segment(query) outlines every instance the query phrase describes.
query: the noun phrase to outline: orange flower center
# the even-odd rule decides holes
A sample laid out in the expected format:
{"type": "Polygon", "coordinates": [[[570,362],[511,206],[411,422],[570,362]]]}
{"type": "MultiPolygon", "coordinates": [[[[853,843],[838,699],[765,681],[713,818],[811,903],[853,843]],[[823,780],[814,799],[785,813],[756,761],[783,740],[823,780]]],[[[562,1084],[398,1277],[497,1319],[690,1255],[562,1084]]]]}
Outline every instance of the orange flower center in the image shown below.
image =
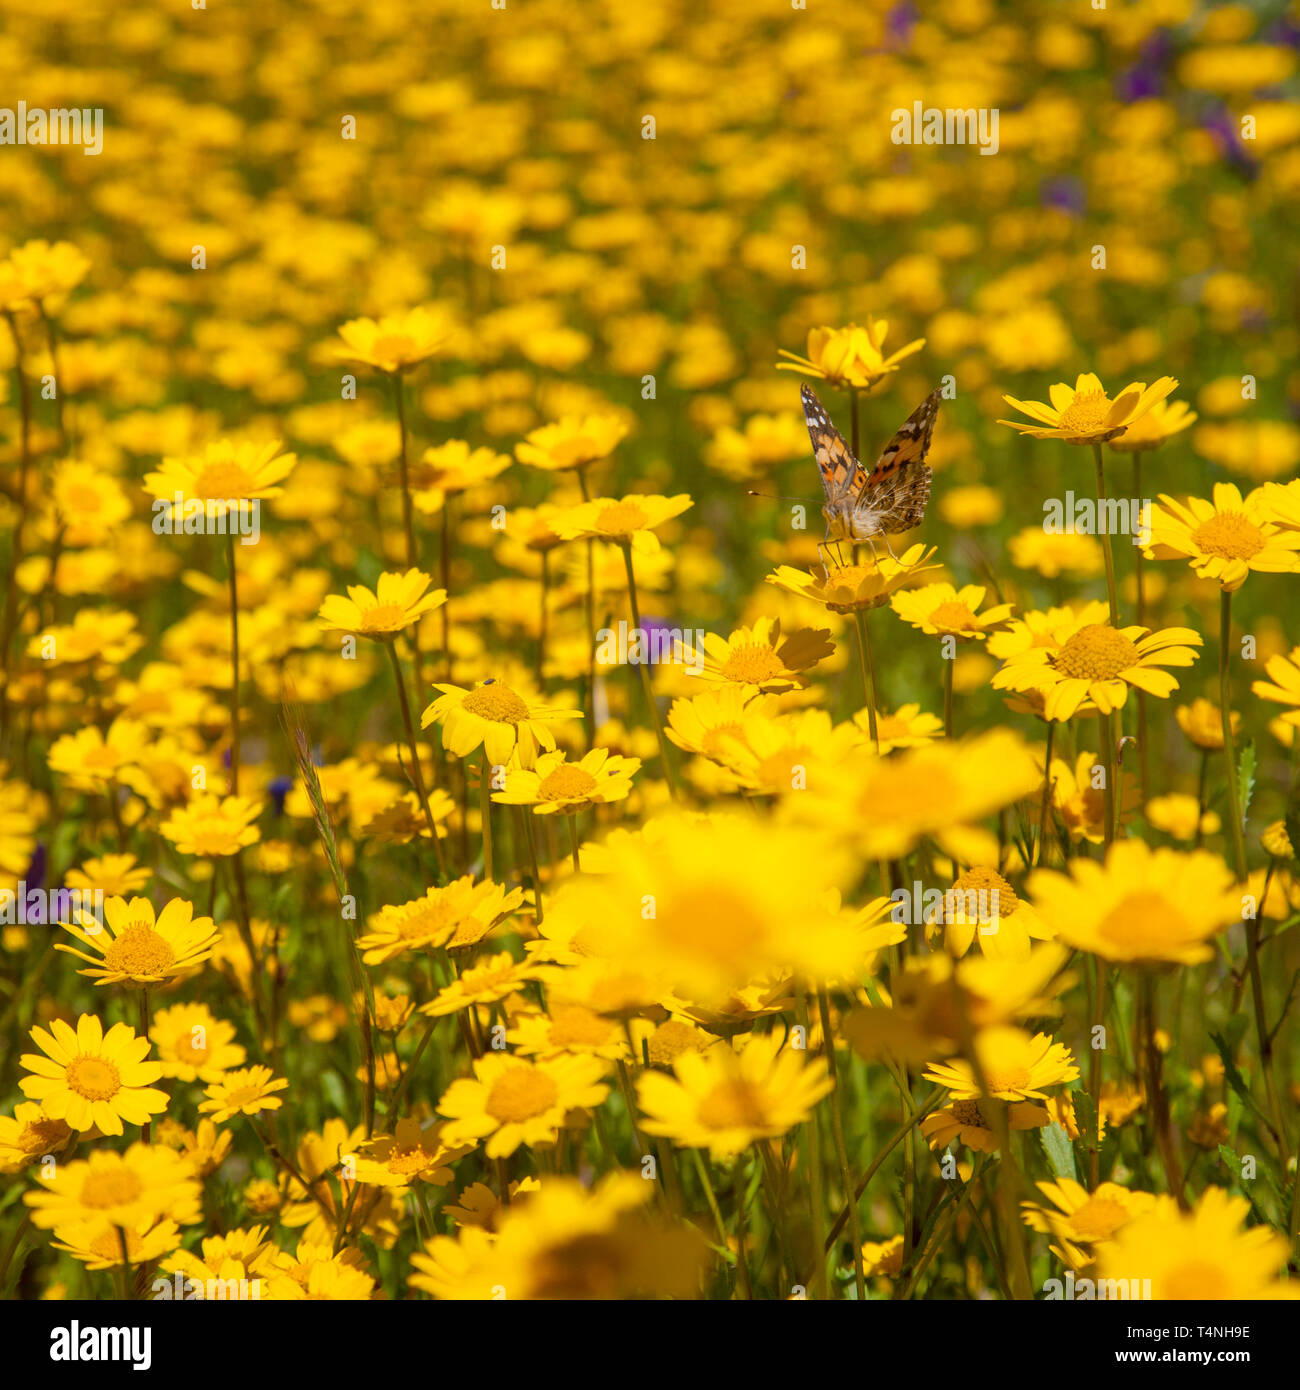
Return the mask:
{"type": "Polygon", "coordinates": [[[732,1129],[756,1129],[766,1125],[766,1115],[761,1096],[748,1081],[740,1078],[729,1078],[716,1085],[700,1103],[698,1113],[699,1119],[706,1127],[717,1130],[732,1129]]]}
{"type": "Polygon", "coordinates": [[[1019,905],[1019,899],[1009,882],[998,873],[985,867],[975,867],[960,876],[945,896],[945,918],[949,921],[967,922],[972,920],[987,921],[995,914],[993,894],[996,893],[996,916],[1009,916],[1014,914],[1019,905]],[[984,895],[983,901],[978,897],[984,895]]]}
{"type": "Polygon", "coordinates": [[[759,685],[783,674],[785,668],[772,647],[766,644],[750,643],[733,648],[721,670],[721,674],[727,679],[738,683],[759,685]]]}
{"type": "Polygon", "coordinates": [[[404,939],[420,939],[443,934],[456,917],[455,909],[450,901],[443,899],[421,904],[397,923],[397,934],[404,939]]]}
{"type": "Polygon", "coordinates": [[[413,1149],[395,1151],[387,1160],[385,1165],[390,1172],[404,1175],[417,1174],[431,1165],[431,1156],[421,1148],[417,1147],[413,1149]]]}
{"type": "Polygon", "coordinates": [[[636,502],[622,501],[602,508],[598,516],[596,526],[601,532],[611,535],[628,535],[641,529],[646,525],[648,518],[644,509],[636,502]]]}
{"type": "Polygon", "coordinates": [[[1089,1242],[1109,1238],[1128,1219],[1129,1213],[1121,1203],[1113,1198],[1093,1196],[1071,1216],[1070,1223],[1073,1234],[1079,1239],[1089,1242]]]}
{"type": "Polygon", "coordinates": [[[70,1130],[63,1120],[41,1119],[26,1124],[15,1141],[15,1147],[27,1154],[44,1154],[63,1146],[70,1136],[70,1130]]]}
{"type": "Polygon", "coordinates": [[[539,787],[539,795],[544,800],[566,800],[583,798],[597,787],[597,779],[583,768],[562,763],[542,780],[539,787]]]}
{"type": "Polygon", "coordinates": [[[102,1058],[91,1056],[78,1056],[67,1067],[65,1075],[67,1086],[84,1099],[91,1101],[104,1101],[112,1099],[122,1088],[120,1073],[114,1064],[102,1058]]]}
{"type": "Polygon", "coordinates": [[[543,1114],[555,1106],[559,1093],[557,1083],[544,1072],[530,1066],[516,1066],[507,1071],[492,1084],[486,1103],[486,1112],[501,1124],[521,1123],[543,1114]]]}
{"type": "Polygon", "coordinates": [[[150,925],[143,923],[133,923],[109,945],[105,952],[105,964],[110,970],[138,976],[158,976],[171,968],[175,962],[175,954],[171,945],[150,925]]]}
{"type": "Polygon", "coordinates": [[[234,500],[253,496],[258,490],[257,482],[240,464],[226,460],[205,463],[195,475],[192,485],[192,496],[205,499],[234,500]]]}
{"type": "Polygon", "coordinates": [[[110,1169],[90,1172],[82,1184],[79,1199],[82,1205],[98,1209],[108,1209],[127,1205],[136,1200],[144,1190],[144,1185],[140,1177],[130,1169],[123,1166],[110,1169]]]}
{"type": "Polygon", "coordinates": [[[1065,677],[1093,681],[1111,680],[1140,663],[1140,654],[1134,642],[1120,632],[1106,624],[1090,624],[1083,627],[1067,641],[1051,660],[1051,664],[1065,677]]]}
{"type": "Polygon", "coordinates": [[[949,600],[942,603],[931,612],[929,619],[932,626],[951,632],[980,631],[980,625],[976,615],[964,604],[956,600],[949,600]]]}
{"type": "Polygon", "coordinates": [[[416,344],[409,336],[402,334],[377,335],[366,355],[374,361],[389,362],[404,365],[418,360],[419,352],[416,344]]]}
{"type": "Polygon", "coordinates": [[[1104,433],[1107,428],[1106,421],[1113,404],[1103,390],[1077,394],[1067,408],[1060,414],[1059,429],[1082,435],[1104,433]]]}
{"type": "Polygon", "coordinates": [[[394,603],[380,603],[365,611],[362,616],[362,632],[388,632],[400,629],[406,622],[404,609],[394,603]]]}
{"type": "Polygon", "coordinates": [[[247,1084],[227,1091],[223,1098],[226,1107],[232,1109],[240,1109],[262,1098],[262,1088],[256,1084],[247,1084]]]}
{"type": "Polygon", "coordinates": [[[1222,512],[1210,517],[1192,534],[1192,541],[1203,554],[1229,559],[1250,560],[1264,548],[1265,541],[1260,529],[1241,512],[1222,512]]]}
{"type": "Polygon", "coordinates": [[[990,1128],[985,1120],[978,1101],[970,1100],[955,1100],[950,1103],[949,1108],[954,1118],[963,1127],[983,1129],[990,1128]]]}
{"type": "Polygon", "coordinates": [[[989,1094],[998,1095],[1018,1092],[1031,1085],[1032,1079],[1029,1069],[1023,1066],[1010,1066],[1001,1070],[985,1067],[985,1080],[989,1094]]]}
{"type": "MultiPolygon", "coordinates": [[[[87,1249],[99,1259],[111,1264],[120,1264],[122,1260],[122,1241],[121,1228],[111,1227],[91,1239],[87,1249]]],[[[134,1232],[126,1231],[126,1244],[127,1256],[133,1265],[138,1262],[138,1256],[143,1242],[141,1237],[134,1232]]]]}
{"type": "Polygon", "coordinates": [[[199,1047],[194,1040],[194,1034],[192,1030],[187,1030],[175,1039],[174,1049],[179,1060],[197,1065],[207,1060],[211,1053],[211,1049],[206,1046],[199,1047]]]}
{"type": "Polygon", "coordinates": [[[507,687],[494,682],[480,687],[469,693],[461,704],[463,709],[486,720],[516,725],[529,717],[528,706],[523,699],[507,687]]]}
{"type": "Polygon", "coordinates": [[[1189,924],[1163,894],[1139,891],[1124,897],[1098,924],[1098,933],[1102,939],[1124,946],[1127,954],[1150,952],[1158,957],[1166,947],[1185,944],[1189,937],[1189,924]]]}

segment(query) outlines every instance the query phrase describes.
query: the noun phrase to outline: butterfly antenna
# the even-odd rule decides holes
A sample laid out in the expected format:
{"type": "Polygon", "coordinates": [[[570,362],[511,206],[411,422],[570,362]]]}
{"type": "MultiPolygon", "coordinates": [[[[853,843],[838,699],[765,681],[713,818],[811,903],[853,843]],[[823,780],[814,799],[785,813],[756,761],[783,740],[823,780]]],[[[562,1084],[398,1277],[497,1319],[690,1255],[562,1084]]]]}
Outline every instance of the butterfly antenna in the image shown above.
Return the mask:
{"type": "Polygon", "coordinates": [[[768,498],[769,500],[808,501],[815,501],[819,499],[810,495],[796,496],[788,496],[773,494],[769,494],[755,490],[749,489],[746,495],[768,498]]]}

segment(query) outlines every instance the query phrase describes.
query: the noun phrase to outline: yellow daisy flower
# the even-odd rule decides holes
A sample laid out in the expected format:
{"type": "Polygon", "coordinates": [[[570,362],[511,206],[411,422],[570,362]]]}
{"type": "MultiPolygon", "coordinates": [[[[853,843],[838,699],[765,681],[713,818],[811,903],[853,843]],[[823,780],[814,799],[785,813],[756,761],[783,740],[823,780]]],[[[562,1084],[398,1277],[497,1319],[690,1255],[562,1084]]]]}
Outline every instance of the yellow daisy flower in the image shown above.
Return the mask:
{"type": "MultiPolygon", "coordinates": [[[[1085,749],[1079,753],[1073,765],[1062,759],[1053,758],[1051,769],[1052,788],[1051,793],[1053,811],[1073,843],[1084,840],[1092,844],[1101,844],[1106,837],[1104,777],[1109,774],[1097,754],[1085,749]]],[[[1118,814],[1121,827],[1137,806],[1139,795],[1138,779],[1131,772],[1121,771],[1118,814]]]]}
{"type": "MultiPolygon", "coordinates": [[[[956,1142],[978,1152],[996,1153],[998,1146],[997,1132],[987,1103],[974,1099],[953,1099],[946,1106],[929,1114],[922,1120],[920,1128],[932,1150],[940,1152],[956,1142]]],[[[1006,1105],[1006,1116],[1011,1132],[1045,1127],[1052,1122],[1047,1107],[1029,1102],[1014,1102],[1006,1105]]]]}
{"type": "Polygon", "coordinates": [[[152,870],[138,863],[134,854],[107,854],[96,858],[87,859],[81,866],[70,869],[65,877],[67,887],[84,892],[102,891],[105,895],[124,897],[145,887],[153,876],[152,870]]]}
{"type": "Polygon", "coordinates": [[[1069,874],[1039,869],[1029,878],[1027,889],[1043,917],[1055,926],[1061,939],[1071,946],[1116,962],[1173,962],[1191,966],[1212,957],[1209,939],[1241,916],[1242,906],[1232,873],[1219,856],[1200,849],[1189,853],[1163,848],[1153,850],[1140,840],[1128,839],[1113,844],[1103,863],[1077,857],[1071,862],[1069,874]]]}
{"type": "Polygon", "coordinates": [[[802,628],[782,638],[780,619],[760,618],[750,627],[738,627],[727,638],[711,633],[705,634],[697,679],[707,683],[733,684],[776,695],[808,685],[805,673],[835,650],[828,630],[802,628]]]}
{"type": "Polygon", "coordinates": [[[337,331],[342,343],[333,345],[334,360],[369,366],[388,373],[400,373],[438,354],[452,337],[453,324],[449,314],[441,305],[416,306],[406,312],[387,315],[377,319],[363,317],[345,322],[337,331]]]}
{"type": "Polygon", "coordinates": [[[1102,1183],[1091,1193],[1081,1184],[1071,1179],[1062,1178],[1054,1181],[1039,1181],[1036,1185],[1048,1202],[1022,1201],[1023,1222],[1033,1230],[1051,1235],[1060,1245],[1051,1247],[1063,1261],[1076,1270],[1091,1265],[1094,1256],[1090,1251],[1114,1238],[1121,1228],[1136,1217],[1149,1212],[1158,1200],[1153,1194],[1132,1191],[1114,1182],[1102,1183]]]}
{"type": "Polygon", "coordinates": [[[817,568],[807,573],[784,565],[766,577],[766,581],[797,595],[821,604],[832,611],[845,614],[878,607],[888,602],[895,592],[911,582],[917,575],[941,567],[927,563],[936,550],[917,542],[896,560],[888,556],[880,556],[872,563],[817,568]]]}
{"type": "Polygon", "coordinates": [[[283,494],[283,488],[276,486],[289,475],[297,461],[295,454],[280,454],[280,440],[260,444],[252,441],[219,440],[208,444],[202,454],[164,458],[160,470],[145,475],[144,484],[156,499],[172,502],[178,492],[185,499],[200,499],[211,503],[217,515],[225,514],[224,502],[274,498],[283,494]]]}
{"type": "Polygon", "coordinates": [[[641,769],[640,759],[611,755],[607,748],[597,747],[575,762],[567,762],[567,754],[560,750],[539,755],[534,769],[507,769],[505,789],[492,793],[492,801],[503,804],[531,806],[535,814],[546,815],[560,813],[572,815],[593,805],[606,804],[624,799],[631,793],[633,776],[641,769]]]}
{"type": "Polygon", "coordinates": [[[360,1145],[355,1158],[356,1179],[358,1183],[390,1187],[405,1187],[416,1181],[439,1186],[448,1186],[454,1181],[453,1164],[474,1151],[474,1145],[451,1146],[443,1141],[444,1124],[438,1123],[424,1128],[418,1120],[408,1117],[397,1121],[393,1135],[376,1135],[360,1145]]]}
{"type": "Polygon", "coordinates": [[[568,416],[557,422],[531,431],[515,449],[516,459],[521,463],[550,472],[583,468],[610,455],[628,432],[628,426],[620,416],[605,414],[582,417],[568,416]]]}
{"type": "Polygon", "coordinates": [[[1191,841],[1202,835],[1214,835],[1221,827],[1220,817],[1212,811],[1202,811],[1196,796],[1184,793],[1173,793],[1150,799],[1145,806],[1145,815],[1150,825],[1178,840],[1191,841]]]}
{"type": "Polygon", "coordinates": [[[32,1223],[43,1230],[77,1221],[100,1221],[133,1229],[141,1223],[163,1218],[190,1225],[200,1219],[201,1189],[188,1162],[170,1148],[136,1142],[122,1152],[96,1148],[86,1159],[58,1165],[57,1171],[33,1174],[43,1190],[26,1193],[23,1200],[32,1210],[32,1223]]]}
{"type": "Polygon", "coordinates": [[[1300,1299],[1300,1286],[1284,1277],[1290,1242],[1267,1226],[1245,1227],[1251,1209],[1247,1199],[1208,1185],[1191,1212],[1184,1214],[1175,1202],[1166,1199],[1129,1222],[1098,1252],[1098,1276],[1107,1279],[1143,1279],[1145,1296],[1155,1300],[1217,1300],[1300,1299]]]}
{"type": "MultiPolygon", "coordinates": [[[[1174,713],[1180,729],[1196,748],[1204,753],[1223,751],[1223,730],[1222,711],[1218,705],[1207,699],[1198,697],[1186,705],[1176,707],[1174,713]]],[[[1230,717],[1234,736],[1240,731],[1241,715],[1234,710],[1230,717]]],[[[1252,692],[1263,695],[1264,682],[1255,682],[1252,686],[1252,692]]],[[[1271,658],[1270,663],[1274,660],[1285,660],[1285,658],[1271,658]]],[[[1300,647],[1295,654],[1300,659],[1300,647]]],[[[1300,693],[1296,699],[1300,703],[1300,693]]]]}
{"type": "Polygon", "coordinates": [[[882,350],[889,326],[888,320],[868,320],[865,326],[850,324],[842,328],[820,327],[808,330],[807,355],[803,357],[783,349],[778,349],[778,355],[788,360],[776,364],[778,370],[789,370],[825,381],[836,387],[854,390],[870,390],[887,375],[896,371],[903,360],[919,351],[925,344],[925,339],[913,340],[886,357],[882,350]]]}
{"type": "Polygon", "coordinates": [[[64,776],[69,787],[79,790],[103,792],[121,779],[125,770],[139,763],[148,745],[149,733],[145,726],[137,721],[119,716],[104,735],[98,728],[88,727],[59,738],[51,746],[47,759],[49,769],[64,776]]]}
{"type": "Polygon", "coordinates": [[[219,935],[210,917],[193,917],[193,905],[184,899],[171,899],[156,918],[153,904],[148,899],[115,897],[105,900],[103,925],[90,914],[80,913],[77,924],[59,923],[96,954],[90,954],[59,942],[54,947],[90,963],[93,968],[77,972],[93,979],[97,985],[120,983],[148,987],[193,971],[210,957],[219,935]]]}
{"type": "Polygon", "coordinates": [[[75,1030],[61,1019],[52,1019],[49,1033],[36,1025],[29,1035],[45,1055],[24,1054],[19,1064],[34,1075],[20,1078],[19,1085],[25,1096],[41,1102],[48,1117],[65,1120],[77,1132],[97,1128],[105,1135],[123,1135],[123,1121],[137,1126],[148,1123],[151,1116],[167,1110],[168,1096],[151,1085],[163,1074],[160,1063],[145,1061],[151,1047],[148,1037],[139,1037],[129,1025],[118,1022],[106,1034],[97,1016],[82,1014],[75,1030]]]}
{"type": "Polygon", "coordinates": [[[1300,565],[1300,531],[1287,530],[1278,524],[1261,488],[1243,496],[1235,484],[1215,483],[1212,501],[1190,497],[1184,504],[1163,493],[1151,514],[1150,543],[1143,552],[1147,557],[1163,559],[1185,557],[1200,578],[1217,581],[1223,591],[1233,592],[1241,587],[1250,572],[1294,572],[1300,565]]]}
{"type": "Polygon", "coordinates": [[[263,811],[263,804],[253,798],[234,796],[222,798],[212,793],[198,793],[185,805],[177,808],[159,827],[160,832],[182,854],[210,857],[234,855],[243,847],[256,843],[260,838],[260,832],[254,823],[263,811]]]}
{"type": "Polygon", "coordinates": [[[1044,699],[1043,717],[1050,721],[1065,721],[1080,713],[1086,700],[1104,714],[1124,706],[1131,686],[1165,699],[1179,687],[1176,678],[1162,666],[1191,666],[1197,657],[1193,648],[1203,646],[1200,635],[1187,628],[1170,628],[1155,632],[1139,626],[1117,629],[1104,622],[1080,623],[1057,650],[1037,646],[1010,656],[992,678],[995,689],[1040,693],[1044,699]]]}
{"type": "MultiPolygon", "coordinates": [[[[461,492],[493,480],[511,466],[514,460],[487,447],[474,449],[464,440],[450,440],[442,444],[425,450],[420,461],[411,467],[408,478],[415,508],[426,515],[442,510],[447,495],[461,492]]],[[[512,529],[517,521],[512,512],[511,521],[512,529]]]]}
{"type": "Polygon", "coordinates": [[[1018,896],[1010,882],[993,868],[976,865],[959,875],[945,894],[942,909],[935,927],[943,926],[945,948],[955,957],[963,956],[977,940],[984,955],[997,959],[1028,960],[1032,949],[1031,940],[1051,940],[1056,933],[1030,903],[1018,896]]]}
{"type": "Polygon", "coordinates": [[[447,592],[442,588],[426,593],[432,577],[416,569],[403,572],[384,572],[379,574],[375,592],[362,585],[348,585],[347,597],[331,594],[321,604],[318,615],[326,630],[358,633],[378,641],[391,641],[400,632],[446,602],[447,592]]]}
{"type": "Polygon", "coordinates": [[[534,1148],[554,1145],[569,1110],[593,1108],[603,1103],[610,1090],[604,1079],[608,1064],[593,1056],[566,1055],[537,1061],[491,1053],[473,1061],[473,1077],[455,1080],[437,1103],[437,1111],[450,1120],[443,1133],[445,1143],[462,1144],[486,1139],[485,1153],[488,1158],[505,1158],[523,1144],[534,1148]]]}
{"type": "Polygon", "coordinates": [[[1136,382],[1126,386],[1112,401],[1098,377],[1091,373],[1079,374],[1073,388],[1061,382],[1050,387],[1051,405],[1004,396],[1007,403],[1039,423],[1032,425],[1006,420],[997,421],[1039,439],[1060,439],[1069,444],[1080,445],[1098,444],[1120,435],[1178,387],[1177,379],[1165,376],[1150,384],[1136,382]]]}
{"type": "Polygon", "coordinates": [[[682,1222],[666,1226],[642,1211],[654,1188],[632,1172],[614,1171],[591,1188],[572,1177],[549,1177],[531,1190],[521,1183],[509,1207],[491,1206],[486,1195],[476,1192],[473,1220],[463,1222],[456,1238],[436,1236],[412,1260],[415,1271],[408,1284],[444,1300],[492,1300],[506,1290],[511,1301],[536,1300],[564,1301],[696,1297],[708,1252],[700,1234],[682,1222]],[[488,1215],[495,1215],[496,1231],[487,1230],[488,1215]]]}
{"type": "Polygon", "coordinates": [[[432,1000],[420,1007],[419,1012],[428,1017],[442,1017],[479,1005],[489,1005],[520,992],[530,980],[537,978],[537,965],[528,962],[518,963],[508,951],[481,960],[463,971],[432,1000]]]}
{"type": "Polygon", "coordinates": [[[980,613],[986,590],[984,586],[968,585],[959,590],[947,583],[936,583],[894,595],[890,600],[890,607],[908,624],[929,635],[952,636],[962,641],[984,640],[990,630],[1003,624],[1014,611],[1014,605],[1008,603],[996,605],[980,613]]]}
{"type": "Polygon", "coordinates": [[[72,1142],[73,1130],[63,1119],[55,1119],[47,1115],[42,1105],[35,1102],[20,1102],[14,1106],[14,1116],[0,1116],[0,1173],[15,1173],[40,1160],[46,1155],[61,1153],[72,1142]]]}
{"type": "Polygon", "coordinates": [[[14,274],[25,298],[37,303],[68,294],[82,281],[91,268],[91,261],[75,244],[67,241],[48,242],[42,238],[26,242],[9,253],[7,264],[14,274]]]}
{"type": "Polygon", "coordinates": [[[234,1042],[235,1026],[227,1021],[216,1018],[203,1003],[179,1003],[156,1013],[150,1028],[150,1037],[157,1049],[164,1076],[184,1081],[217,1081],[226,1071],[244,1066],[246,1050],[234,1042]]]}
{"type": "Polygon", "coordinates": [[[1191,410],[1185,402],[1162,400],[1152,405],[1148,411],[1130,423],[1124,433],[1108,441],[1108,447],[1115,452],[1126,453],[1144,452],[1158,448],[1170,438],[1191,426],[1198,418],[1197,412],[1191,410]]]}
{"type": "MultiPolygon", "coordinates": [[[[943,721],[939,716],[922,712],[919,703],[901,705],[893,712],[881,709],[877,711],[876,723],[880,754],[884,755],[896,749],[923,747],[945,736],[943,721]]],[[[870,737],[870,712],[865,707],[853,714],[853,724],[869,740],[868,747],[874,751],[876,744],[870,737]]]]}
{"type": "Polygon", "coordinates": [[[550,524],[563,539],[589,538],[630,546],[634,551],[652,554],[660,550],[660,541],[652,530],[694,506],[693,501],[687,493],[669,497],[655,495],[633,494],[620,499],[598,498],[581,504],[556,515],[550,524]]]}
{"type": "Polygon", "coordinates": [[[205,1100],[198,1105],[199,1111],[210,1115],[215,1124],[225,1123],[237,1115],[252,1116],[264,1110],[280,1109],[284,1100],[273,1093],[288,1088],[288,1079],[274,1079],[272,1067],[256,1065],[250,1067],[228,1072],[205,1088],[205,1100]]]}
{"type": "Polygon", "coordinates": [[[173,1220],[155,1222],[148,1218],[131,1227],[99,1220],[79,1221],[55,1227],[51,1247],[72,1256],[94,1272],[119,1268],[125,1261],[133,1270],[150,1264],[173,1252],[181,1242],[181,1231],[173,1220]]]}
{"type": "Polygon", "coordinates": [[[743,740],[746,725],[759,717],[773,714],[779,705],[775,696],[755,695],[753,687],[747,684],[725,684],[689,699],[675,699],[669,709],[666,731],[669,740],[685,751],[711,758],[718,757],[724,739],[732,737],[743,740]]]}
{"type": "Polygon", "coordinates": [[[434,684],[441,696],[423,710],[421,728],[441,721],[443,744],[454,756],[465,757],[481,745],[491,765],[505,765],[517,749],[520,763],[526,768],[535,765],[541,747],[553,752],[557,744],[549,726],[567,718],[582,718],[582,711],[546,706],[531,697],[522,696],[503,683],[489,680],[469,691],[453,685],[434,684]]]}
{"type": "Polygon", "coordinates": [[[471,930],[483,935],[515,910],[523,902],[523,891],[517,888],[510,890],[487,880],[476,885],[469,874],[440,887],[430,888],[424,896],[397,906],[386,906],[368,920],[366,933],[357,942],[367,965],[378,965],[413,950],[434,949],[449,945],[460,931],[471,930]]]}
{"type": "Polygon", "coordinates": [[[780,1034],[752,1035],[738,1052],[728,1047],[683,1053],[673,1064],[673,1077],[657,1071],[643,1071],[636,1084],[643,1131],[666,1137],[681,1147],[707,1148],[715,1159],[733,1156],[758,1140],[778,1138],[807,1119],[818,1102],[835,1087],[824,1060],[785,1046],[780,1034]]]}
{"type": "MultiPolygon", "coordinates": [[[[1006,1026],[983,1028],[976,1036],[975,1045],[990,1099],[1006,1101],[1043,1101],[1047,1099],[1047,1088],[1065,1084],[1078,1078],[1079,1072],[1069,1048],[1041,1033],[1031,1036],[1022,1029],[1006,1026]]],[[[956,1058],[946,1063],[930,1065],[923,1074],[926,1079],[947,1087],[955,1100],[978,1101],[982,1092],[972,1064],[966,1058],[956,1058]]]]}

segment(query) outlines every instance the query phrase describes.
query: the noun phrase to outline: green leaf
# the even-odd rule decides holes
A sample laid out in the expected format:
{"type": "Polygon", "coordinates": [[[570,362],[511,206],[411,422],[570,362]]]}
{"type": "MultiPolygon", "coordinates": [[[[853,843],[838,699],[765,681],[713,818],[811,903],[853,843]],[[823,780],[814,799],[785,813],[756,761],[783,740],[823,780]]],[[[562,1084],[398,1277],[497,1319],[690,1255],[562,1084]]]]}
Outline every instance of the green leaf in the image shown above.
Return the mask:
{"type": "Polygon", "coordinates": [[[332,1069],[323,1073],[320,1078],[320,1088],[326,1100],[335,1113],[347,1113],[347,1103],[343,1081],[337,1072],[332,1069]]]}
{"type": "Polygon", "coordinates": [[[1092,1098],[1086,1090],[1081,1088],[1072,1093],[1071,1097],[1074,1107],[1077,1124],[1081,1134],[1086,1137],[1089,1149],[1101,1147],[1096,1141],[1097,1119],[1097,1112],[1092,1098]]]}
{"type": "Polygon", "coordinates": [[[1241,1160],[1237,1152],[1226,1144],[1219,1144],[1218,1149],[1221,1160],[1228,1169],[1234,1185],[1239,1185],[1241,1169],[1241,1160]]]}
{"type": "Polygon", "coordinates": [[[1216,1047],[1224,1066],[1226,1079],[1230,1087],[1256,1115],[1267,1123],[1267,1118],[1252,1096],[1246,1083],[1236,1065],[1231,1049],[1221,1033],[1211,1032],[1210,1036],[1216,1047]]]}
{"type": "Polygon", "coordinates": [[[1040,1130],[1041,1143],[1053,1172],[1058,1178],[1075,1179],[1077,1175],[1076,1170],[1073,1147],[1063,1127],[1056,1121],[1040,1130]]]}
{"type": "Polygon", "coordinates": [[[1253,740],[1246,745],[1241,755],[1238,767],[1238,787],[1240,811],[1243,827],[1254,792],[1257,760],[1255,744],[1253,740]]]}

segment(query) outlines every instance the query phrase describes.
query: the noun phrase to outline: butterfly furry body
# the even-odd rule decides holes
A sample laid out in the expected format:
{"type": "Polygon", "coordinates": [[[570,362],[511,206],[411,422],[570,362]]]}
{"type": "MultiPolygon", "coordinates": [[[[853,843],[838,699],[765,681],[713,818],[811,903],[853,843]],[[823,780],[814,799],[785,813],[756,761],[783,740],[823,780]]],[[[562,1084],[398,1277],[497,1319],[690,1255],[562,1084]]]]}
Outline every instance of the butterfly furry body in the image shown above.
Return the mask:
{"type": "Polygon", "coordinates": [[[822,516],[826,519],[828,540],[869,541],[874,537],[898,534],[912,529],[922,521],[930,492],[931,470],[925,461],[942,392],[933,391],[889,441],[870,473],[861,465],[831,421],[815,392],[805,384],[801,391],[805,417],[826,498],[822,516]]]}

